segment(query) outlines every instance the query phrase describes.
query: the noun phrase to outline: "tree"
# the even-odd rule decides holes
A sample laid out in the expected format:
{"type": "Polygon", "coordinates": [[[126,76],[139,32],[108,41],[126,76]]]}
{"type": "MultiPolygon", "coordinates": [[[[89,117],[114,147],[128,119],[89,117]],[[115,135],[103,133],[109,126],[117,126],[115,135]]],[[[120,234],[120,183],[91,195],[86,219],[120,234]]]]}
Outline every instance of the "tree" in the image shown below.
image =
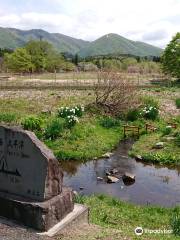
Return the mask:
{"type": "Polygon", "coordinates": [[[75,65],[71,62],[66,61],[65,63],[64,61],[64,65],[65,65],[63,69],[63,70],[68,71],[74,71],[76,69],[75,65]]]}
{"type": "Polygon", "coordinates": [[[45,70],[46,68],[47,61],[47,57],[55,53],[54,52],[52,45],[46,41],[40,41],[30,40],[25,47],[28,53],[31,57],[31,61],[33,65],[34,64],[36,73],[37,72],[41,72],[45,70]]]}
{"type": "Polygon", "coordinates": [[[0,57],[2,57],[6,54],[4,53],[12,53],[13,51],[13,50],[5,48],[3,49],[4,48],[0,48],[0,57]]]}
{"type": "Polygon", "coordinates": [[[31,56],[30,56],[25,48],[18,48],[13,52],[15,53],[9,54],[10,53],[5,53],[4,58],[5,64],[7,68],[15,72],[32,72],[35,67],[32,63],[31,60],[31,56]]]}
{"type": "Polygon", "coordinates": [[[172,39],[164,51],[162,58],[163,69],[165,73],[169,73],[173,76],[179,78],[180,78],[180,32],[178,32],[172,39]]]}
{"type": "Polygon", "coordinates": [[[79,62],[79,58],[78,54],[75,54],[73,61],[73,63],[77,66],[79,62]]]}
{"type": "Polygon", "coordinates": [[[52,72],[62,69],[65,69],[65,64],[66,64],[64,59],[62,55],[58,53],[54,52],[55,53],[49,54],[46,58],[45,67],[47,71],[52,72]]]}
{"type": "Polygon", "coordinates": [[[5,55],[5,66],[9,69],[15,72],[40,72],[38,73],[45,71],[54,72],[60,70],[69,69],[67,70],[73,69],[74,65],[72,63],[66,62],[63,56],[55,50],[51,44],[45,41],[37,41],[33,40],[28,42],[24,48],[20,48],[16,49],[14,53],[5,55]]]}
{"type": "Polygon", "coordinates": [[[37,41],[33,40],[29,42],[28,42],[26,46],[25,47],[31,57],[31,62],[34,64],[36,73],[37,72],[42,72],[45,70],[52,72],[57,71],[62,69],[66,69],[66,62],[63,56],[55,50],[51,44],[46,41],[37,41]]]}
{"type": "Polygon", "coordinates": [[[98,76],[98,80],[96,84],[95,85],[94,91],[95,95],[95,102],[97,106],[101,108],[107,113],[118,116],[123,113],[127,112],[128,110],[138,106],[139,103],[138,98],[138,88],[135,82],[127,79],[123,76],[118,73],[112,72],[99,72],[98,76]]]}
{"type": "Polygon", "coordinates": [[[122,61],[122,68],[125,70],[127,70],[129,66],[133,66],[137,64],[137,62],[136,58],[130,57],[126,57],[128,58],[124,58],[122,61]]]}

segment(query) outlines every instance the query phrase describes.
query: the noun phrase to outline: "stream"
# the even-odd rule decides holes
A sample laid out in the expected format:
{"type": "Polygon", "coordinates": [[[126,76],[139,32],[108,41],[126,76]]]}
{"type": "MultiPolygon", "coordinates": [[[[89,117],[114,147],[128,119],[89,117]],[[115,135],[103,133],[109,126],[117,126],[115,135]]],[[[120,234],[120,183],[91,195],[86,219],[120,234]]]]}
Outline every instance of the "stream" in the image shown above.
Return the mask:
{"type": "Polygon", "coordinates": [[[120,142],[119,146],[110,158],[103,158],[82,163],[77,161],[71,161],[63,162],[62,166],[64,173],[64,184],[71,187],[78,192],[85,195],[96,194],[107,194],[118,198],[124,201],[132,202],[141,205],[157,205],[169,207],[173,206],[180,205],[180,168],[171,168],[152,164],[142,163],[128,156],[128,152],[131,148],[133,143],[131,140],[120,142]],[[107,179],[106,172],[111,169],[116,169],[120,175],[128,173],[135,175],[135,181],[130,184],[124,183],[122,178],[116,183],[107,184],[107,179]],[[100,176],[101,180],[98,179],[100,176]]]}

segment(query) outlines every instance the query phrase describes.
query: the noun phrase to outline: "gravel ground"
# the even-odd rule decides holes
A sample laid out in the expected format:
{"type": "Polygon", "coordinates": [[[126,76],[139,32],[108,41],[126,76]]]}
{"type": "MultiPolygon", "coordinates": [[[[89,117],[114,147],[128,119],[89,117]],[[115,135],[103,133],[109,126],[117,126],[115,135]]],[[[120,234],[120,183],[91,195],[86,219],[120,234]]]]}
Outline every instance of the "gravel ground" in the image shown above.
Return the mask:
{"type": "Polygon", "coordinates": [[[12,222],[7,221],[4,219],[0,219],[0,240],[55,240],[55,238],[51,238],[42,236],[38,236],[33,230],[29,229],[25,229],[24,227],[16,225],[15,223],[10,223],[12,222]]]}

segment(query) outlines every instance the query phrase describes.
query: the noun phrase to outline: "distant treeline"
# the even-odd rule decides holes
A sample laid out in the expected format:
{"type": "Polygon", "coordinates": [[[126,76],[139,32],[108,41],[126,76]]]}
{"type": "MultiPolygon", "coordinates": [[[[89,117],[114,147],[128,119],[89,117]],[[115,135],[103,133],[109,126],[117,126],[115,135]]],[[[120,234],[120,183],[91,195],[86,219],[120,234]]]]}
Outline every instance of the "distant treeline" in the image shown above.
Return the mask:
{"type": "Polygon", "coordinates": [[[92,71],[100,69],[119,71],[125,71],[137,73],[144,73],[161,72],[161,66],[160,61],[161,61],[160,57],[154,56],[146,56],[142,57],[128,54],[115,54],[101,55],[90,57],[82,58],[77,54],[73,56],[73,55],[64,54],[64,55],[67,59],[72,61],[80,70],[87,71],[92,71]]]}
{"type": "Polygon", "coordinates": [[[0,48],[0,57],[3,57],[5,53],[12,53],[14,51],[12,49],[2,48],[0,48]]]}
{"type": "Polygon", "coordinates": [[[110,54],[106,55],[99,55],[92,57],[86,57],[84,60],[88,62],[88,61],[92,61],[96,60],[105,59],[111,60],[114,59],[119,60],[123,60],[129,58],[133,58],[137,60],[137,62],[145,61],[149,61],[160,62],[160,57],[156,56],[137,56],[129,54],[117,54],[119,55],[113,54],[110,54]]]}
{"type": "Polygon", "coordinates": [[[23,47],[18,48],[14,51],[10,49],[0,49],[0,55],[1,59],[0,64],[1,71],[30,73],[31,72],[49,72],[72,71],[76,70],[85,71],[96,71],[99,69],[121,71],[144,73],[161,72],[160,57],[154,56],[146,56],[142,57],[129,54],[118,54],[98,55],[98,56],[82,58],[77,54],[74,55],[67,52],[60,53],[49,43],[45,41],[41,40],[37,41],[31,40],[23,47]]]}

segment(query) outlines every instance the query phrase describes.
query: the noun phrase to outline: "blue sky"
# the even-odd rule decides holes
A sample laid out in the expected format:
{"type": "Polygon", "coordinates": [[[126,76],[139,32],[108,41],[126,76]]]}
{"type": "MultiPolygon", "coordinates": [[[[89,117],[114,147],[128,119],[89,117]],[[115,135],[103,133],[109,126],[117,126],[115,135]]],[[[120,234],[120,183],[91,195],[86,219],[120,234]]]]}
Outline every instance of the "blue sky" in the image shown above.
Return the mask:
{"type": "Polygon", "coordinates": [[[94,40],[103,35],[110,33],[116,33],[133,40],[142,41],[161,47],[165,47],[165,46],[176,32],[180,31],[180,0],[0,0],[0,27],[13,27],[26,30],[34,28],[41,28],[50,32],[59,32],[70,36],[87,40],[94,40]]]}

